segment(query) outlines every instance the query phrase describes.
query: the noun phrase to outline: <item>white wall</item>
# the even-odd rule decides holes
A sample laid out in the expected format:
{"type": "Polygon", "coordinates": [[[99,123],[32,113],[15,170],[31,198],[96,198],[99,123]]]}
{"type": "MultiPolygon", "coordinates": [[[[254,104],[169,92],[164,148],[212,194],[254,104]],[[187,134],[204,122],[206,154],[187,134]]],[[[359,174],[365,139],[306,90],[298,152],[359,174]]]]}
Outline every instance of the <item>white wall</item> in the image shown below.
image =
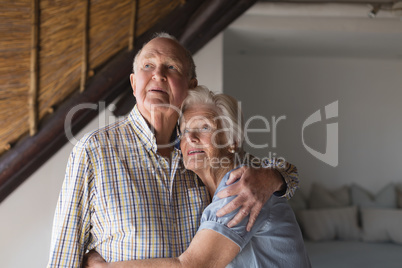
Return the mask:
{"type": "MultiPolygon", "coordinates": [[[[250,148],[250,151],[259,156],[276,154],[297,165],[300,172],[301,190],[307,194],[312,182],[321,182],[329,188],[334,188],[344,184],[358,183],[376,193],[390,181],[401,182],[402,143],[399,138],[402,132],[402,109],[400,103],[402,96],[402,19],[388,9],[382,8],[374,18],[370,18],[367,13],[373,8],[366,4],[324,3],[278,3],[258,2],[228,27],[224,35],[224,91],[241,99],[247,116],[261,115],[269,121],[271,132],[250,134],[251,141],[255,144],[269,143],[269,147],[261,149],[250,148]],[[338,150],[339,164],[333,168],[308,153],[302,141],[303,122],[320,108],[320,115],[325,118],[324,107],[338,100],[338,117],[327,121],[312,124],[305,129],[305,144],[324,154],[326,149],[326,123],[338,125],[338,139],[328,143],[338,150]],[[272,128],[272,116],[286,116],[285,120],[279,121],[276,132],[272,128]],[[272,146],[273,131],[277,136],[277,145],[272,146]]],[[[251,127],[263,129],[263,120],[253,120],[251,127]]],[[[329,134],[337,133],[331,130],[329,134]]]]}
{"type": "MultiPolygon", "coordinates": [[[[61,187],[68,158],[73,147],[72,143],[68,143],[59,151],[0,204],[0,213],[1,217],[0,226],[0,249],[1,267],[10,268],[37,267],[46,267],[48,258],[50,244],[52,223],[55,207],[61,187]]],[[[94,120],[75,138],[79,139],[85,133],[95,129],[102,125],[106,121],[112,122],[114,118],[110,111],[106,110],[99,117],[94,120]]]]}
{"type": "Polygon", "coordinates": [[[201,50],[195,54],[194,59],[196,64],[197,76],[198,81],[200,85],[205,85],[211,90],[215,92],[223,92],[223,33],[219,34],[212,40],[201,50]]]}
{"type": "MultiPolygon", "coordinates": [[[[402,60],[393,60],[324,57],[279,57],[259,55],[224,55],[224,92],[232,95],[241,100],[246,119],[256,115],[261,115],[268,119],[271,129],[271,133],[257,133],[250,135],[250,140],[255,144],[269,143],[269,148],[249,150],[260,157],[275,153],[298,166],[301,182],[301,190],[307,194],[312,181],[321,182],[330,188],[354,182],[365,187],[375,193],[381,189],[388,182],[402,182],[402,138],[402,60]],[[312,156],[305,148],[302,141],[302,126],[305,120],[317,110],[335,101],[339,102],[339,117],[327,121],[332,124],[338,122],[339,132],[339,165],[333,168],[312,156]],[[277,147],[272,147],[272,116],[278,117],[283,115],[287,118],[277,123],[277,147]]],[[[305,143],[318,151],[325,152],[326,134],[326,122],[319,122],[305,129],[305,143]]],[[[253,122],[255,128],[263,128],[262,120],[253,122]]]]}
{"type": "MultiPolygon", "coordinates": [[[[23,268],[27,267],[34,268],[43,268],[47,265],[50,244],[53,216],[57,200],[61,187],[68,157],[73,147],[69,142],[45,164],[30,177],[15,191],[0,204],[0,258],[1,262],[0,266],[4,268],[23,268]]],[[[209,86],[211,89],[222,90],[222,45],[223,39],[222,35],[219,35],[195,55],[195,61],[198,68],[197,71],[200,83],[209,86]]],[[[107,108],[103,113],[86,127],[77,137],[77,139],[85,133],[98,128],[116,120],[107,108]]]]}

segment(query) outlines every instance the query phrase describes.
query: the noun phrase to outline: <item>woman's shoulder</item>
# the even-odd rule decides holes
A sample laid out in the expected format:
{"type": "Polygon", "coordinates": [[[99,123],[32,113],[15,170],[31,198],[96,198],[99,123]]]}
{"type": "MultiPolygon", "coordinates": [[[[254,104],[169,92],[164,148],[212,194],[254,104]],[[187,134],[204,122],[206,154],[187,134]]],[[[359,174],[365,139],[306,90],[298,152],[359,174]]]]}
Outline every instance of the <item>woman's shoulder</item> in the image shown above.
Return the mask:
{"type": "MultiPolygon", "coordinates": [[[[214,194],[214,199],[215,197],[219,191],[220,191],[229,186],[229,185],[226,184],[226,183],[228,180],[231,173],[232,172],[235,170],[236,170],[242,166],[244,165],[239,165],[241,166],[238,166],[227,172],[223,177],[214,194]]],[[[238,183],[236,182],[238,181],[234,182],[234,183],[238,183]]]]}

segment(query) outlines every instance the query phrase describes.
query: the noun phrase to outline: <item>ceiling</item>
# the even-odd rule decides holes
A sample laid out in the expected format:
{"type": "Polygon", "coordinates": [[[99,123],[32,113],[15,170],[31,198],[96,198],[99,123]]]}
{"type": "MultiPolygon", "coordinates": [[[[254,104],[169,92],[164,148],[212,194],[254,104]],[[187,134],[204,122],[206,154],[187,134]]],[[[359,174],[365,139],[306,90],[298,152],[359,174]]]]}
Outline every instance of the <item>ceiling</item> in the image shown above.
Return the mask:
{"type": "Polygon", "coordinates": [[[304,3],[278,3],[258,2],[227,28],[224,35],[225,49],[225,55],[238,55],[299,56],[320,56],[373,58],[402,59],[402,15],[398,15],[391,11],[392,5],[383,5],[374,18],[368,15],[374,6],[366,4],[304,3]]]}
{"type": "MultiPolygon", "coordinates": [[[[111,102],[128,88],[127,76],[131,71],[132,59],[138,46],[129,48],[135,39],[136,44],[142,44],[150,33],[157,31],[167,31],[177,36],[182,43],[194,53],[218,33],[225,28],[225,54],[269,55],[373,57],[402,59],[402,20],[391,13],[389,4],[385,4],[373,20],[366,15],[373,8],[366,4],[348,4],[319,3],[323,0],[309,0],[317,3],[259,2],[248,10],[257,0],[202,0],[174,1],[180,4],[175,9],[172,5],[173,1],[165,0],[120,1],[118,6],[113,0],[97,1],[57,1],[45,0],[24,3],[26,7],[19,2],[9,0],[2,11],[7,27],[0,27],[5,38],[1,39],[7,49],[1,50],[3,61],[2,76],[11,86],[2,86],[3,119],[8,121],[0,126],[10,129],[9,133],[14,133],[17,129],[10,124],[16,122],[13,118],[22,118],[16,111],[21,108],[29,111],[23,119],[25,129],[13,140],[6,139],[6,146],[0,147],[0,202],[61,147],[66,141],[65,122],[70,110],[84,103],[111,102]],[[152,27],[147,18],[162,14],[162,7],[174,10],[152,27]],[[60,96],[60,89],[70,89],[63,96],[63,101],[45,102],[47,96],[60,96]],[[116,37],[117,32],[107,27],[118,27],[121,39],[116,37]],[[4,59],[21,64],[8,66],[4,59]],[[25,81],[20,80],[13,72],[21,73],[25,81]],[[110,57],[102,50],[112,48],[110,57]],[[247,9],[246,14],[229,24],[247,9]],[[10,107],[10,113],[5,113],[4,107],[10,107]],[[31,135],[26,134],[32,122],[31,135]],[[150,8],[150,3],[157,8],[144,12],[150,8]],[[112,45],[114,41],[119,42],[119,46],[112,45]],[[26,59],[22,65],[21,56],[26,59]],[[146,28],[140,31],[142,25],[146,28]],[[20,102],[14,103],[14,98],[20,102]],[[118,22],[111,21],[112,17],[118,22]]],[[[82,109],[75,113],[71,125],[71,131],[75,133],[98,114],[98,110],[82,109]]],[[[393,0],[372,0],[378,3],[389,3],[393,0]]]]}
{"type": "MultiPolygon", "coordinates": [[[[175,36],[193,54],[254,4],[257,0],[134,0],[115,1],[111,0],[83,0],[60,1],[49,0],[23,1],[8,0],[4,2],[0,11],[0,60],[0,202],[4,199],[44,163],[76,133],[99,114],[101,110],[121,95],[118,107],[132,108],[134,103],[128,77],[132,70],[132,60],[142,44],[147,41],[154,32],[167,32],[175,36]]],[[[124,113],[124,109],[116,109],[115,112],[124,113]]]]}

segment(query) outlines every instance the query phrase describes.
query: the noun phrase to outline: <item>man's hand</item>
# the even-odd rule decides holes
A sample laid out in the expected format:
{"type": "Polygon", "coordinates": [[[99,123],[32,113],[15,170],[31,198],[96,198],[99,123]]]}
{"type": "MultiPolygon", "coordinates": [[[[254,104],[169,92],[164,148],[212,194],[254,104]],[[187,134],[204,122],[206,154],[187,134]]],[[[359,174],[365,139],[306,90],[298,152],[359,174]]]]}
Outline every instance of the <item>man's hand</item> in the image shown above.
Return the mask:
{"type": "Polygon", "coordinates": [[[96,268],[107,267],[107,263],[99,253],[94,250],[92,250],[85,254],[83,259],[82,268],[96,268]]]}
{"type": "Polygon", "coordinates": [[[238,183],[230,186],[221,191],[216,195],[220,198],[224,198],[230,196],[237,195],[237,197],[217,212],[218,217],[225,215],[233,211],[239,207],[241,207],[236,216],[228,223],[228,227],[232,227],[240,223],[249,213],[250,215],[247,227],[247,231],[250,231],[256,220],[259,214],[261,209],[265,203],[271,196],[275,192],[281,190],[286,185],[279,171],[271,168],[251,168],[247,166],[243,166],[231,172],[230,176],[227,182],[228,185],[233,183],[239,179],[238,183]]]}

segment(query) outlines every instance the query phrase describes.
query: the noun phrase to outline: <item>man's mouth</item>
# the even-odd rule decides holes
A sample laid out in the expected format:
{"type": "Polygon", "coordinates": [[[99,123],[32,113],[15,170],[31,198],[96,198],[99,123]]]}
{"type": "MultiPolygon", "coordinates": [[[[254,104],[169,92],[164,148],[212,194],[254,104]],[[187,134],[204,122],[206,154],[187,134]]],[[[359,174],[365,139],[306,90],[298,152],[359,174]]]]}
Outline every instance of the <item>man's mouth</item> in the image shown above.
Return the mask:
{"type": "Polygon", "coordinates": [[[158,93],[167,94],[167,91],[163,89],[159,88],[153,88],[148,91],[150,92],[158,93]]]}

